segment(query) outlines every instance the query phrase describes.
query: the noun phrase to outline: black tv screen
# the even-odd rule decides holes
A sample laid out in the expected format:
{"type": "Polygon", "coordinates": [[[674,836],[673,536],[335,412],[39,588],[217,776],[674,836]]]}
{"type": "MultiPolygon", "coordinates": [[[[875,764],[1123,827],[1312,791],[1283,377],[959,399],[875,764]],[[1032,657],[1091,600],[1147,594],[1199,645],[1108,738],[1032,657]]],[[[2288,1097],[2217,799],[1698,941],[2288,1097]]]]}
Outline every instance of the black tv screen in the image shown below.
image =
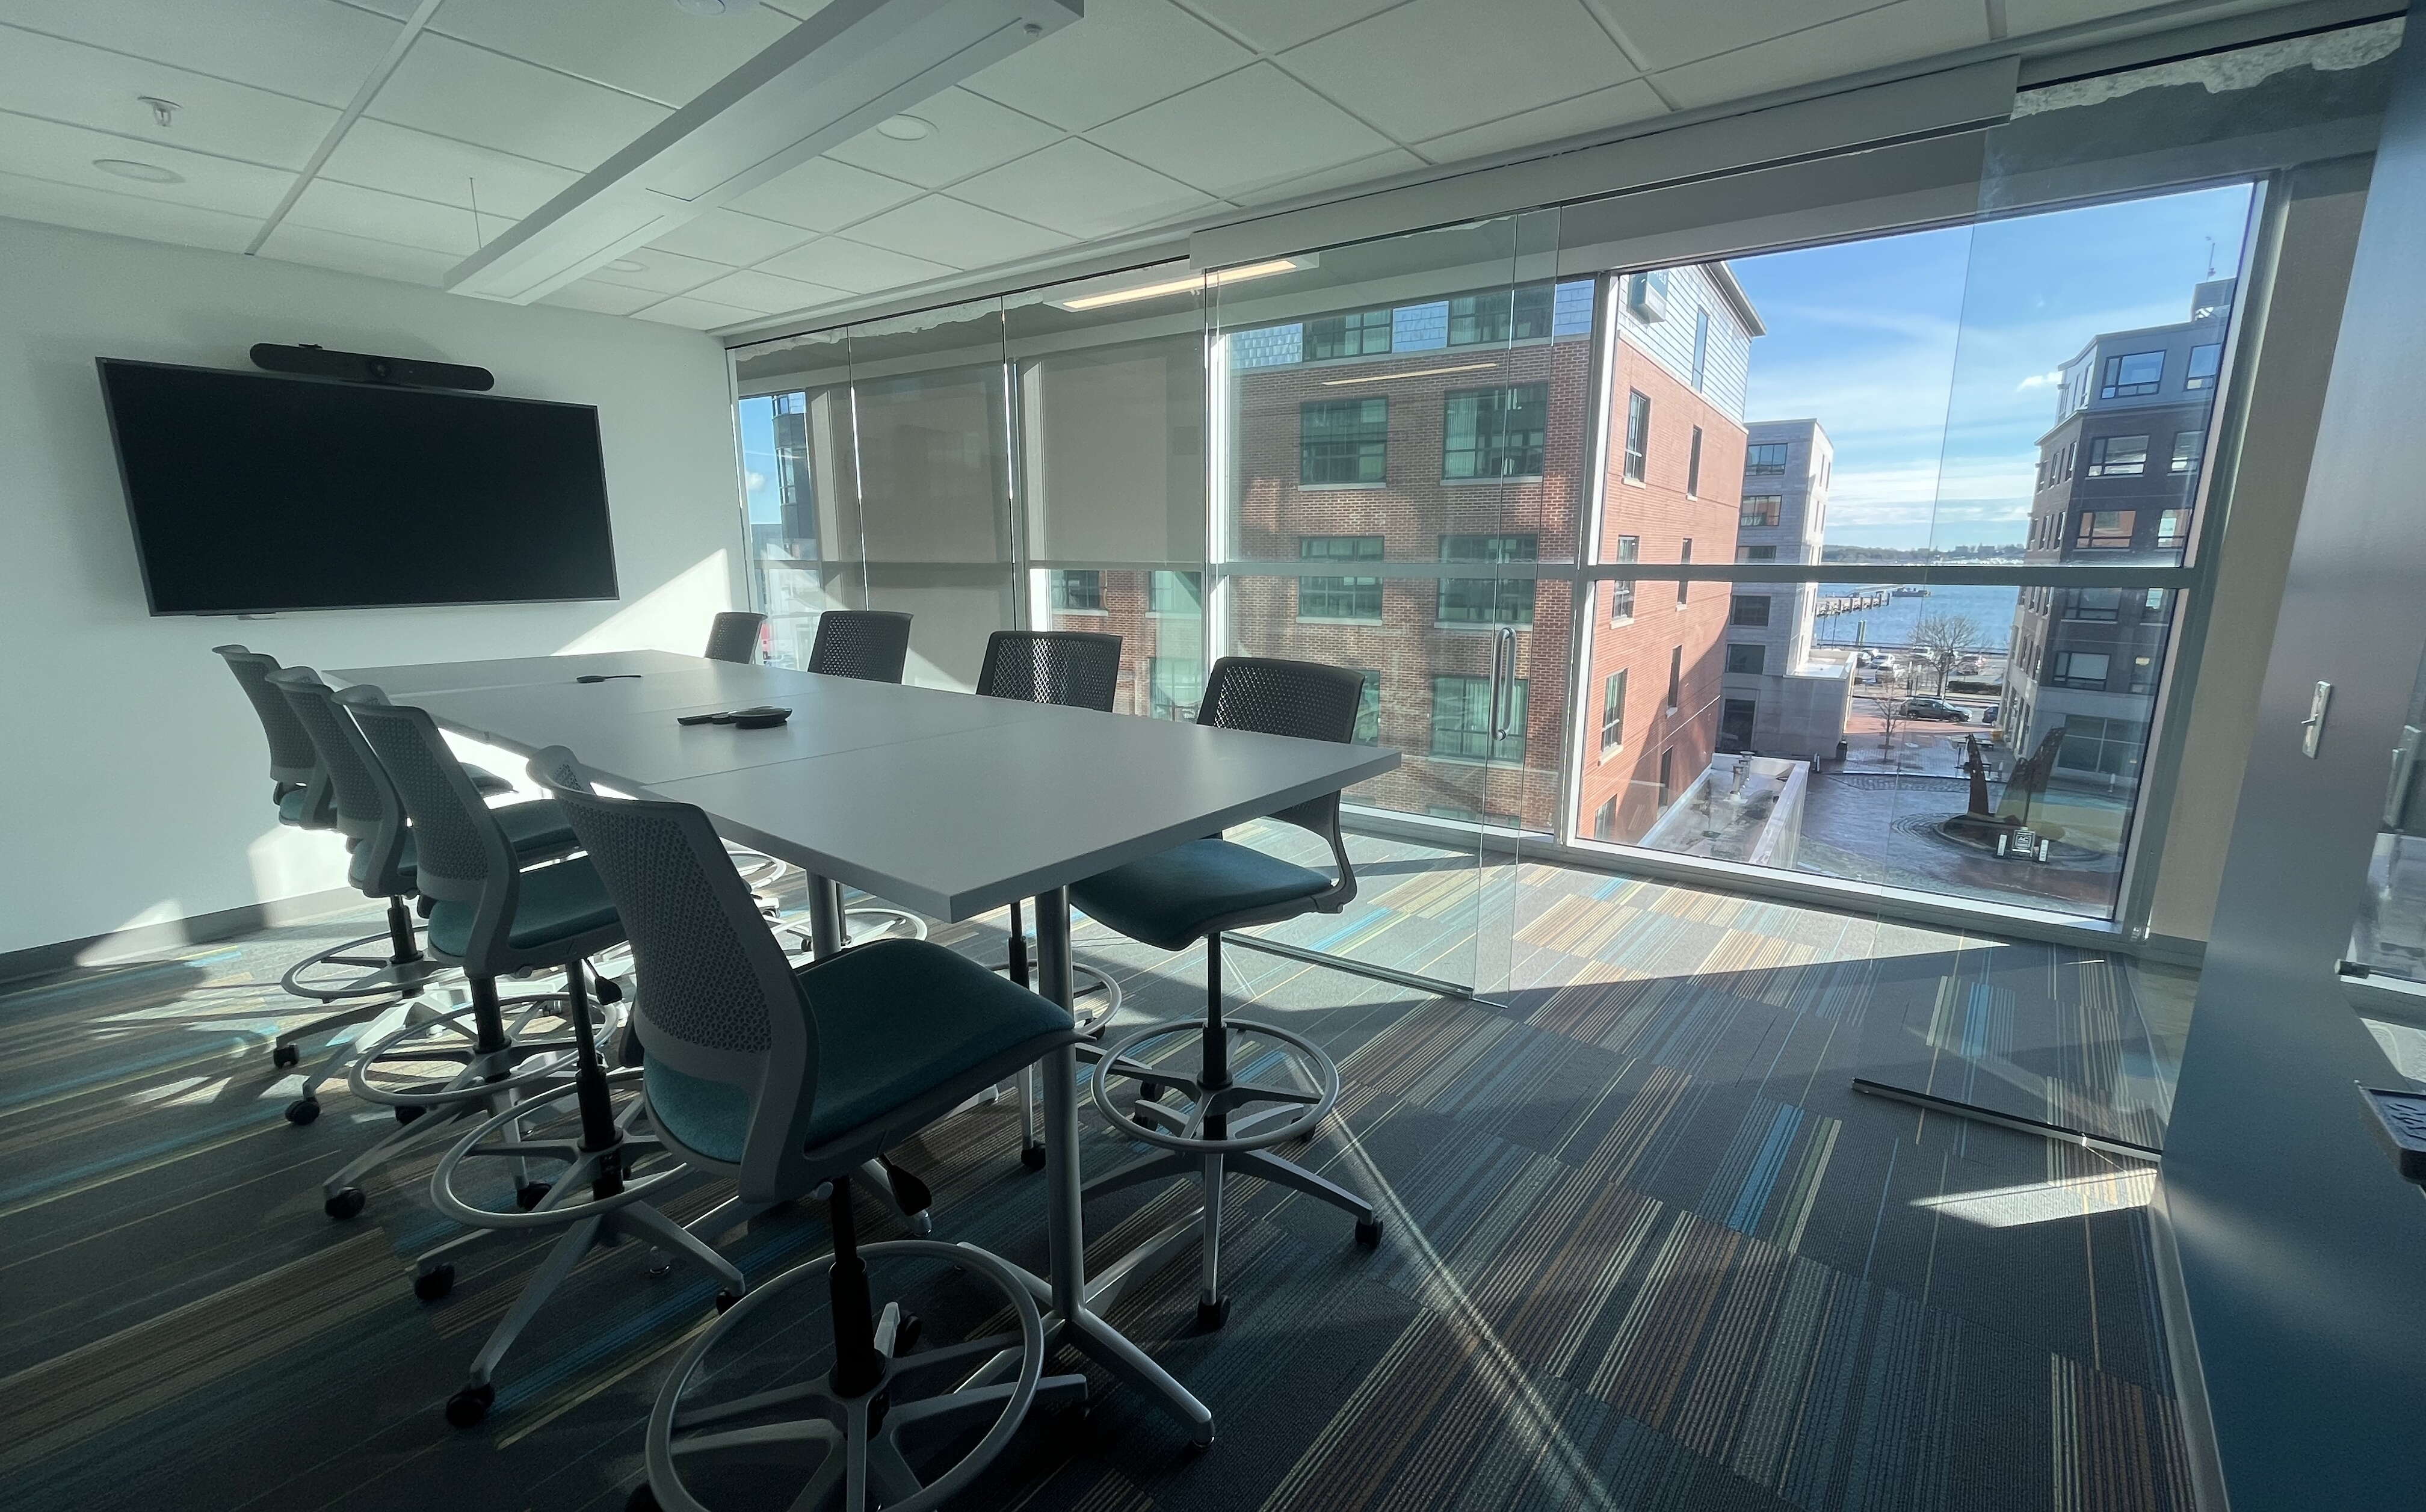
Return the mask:
{"type": "Polygon", "coordinates": [[[618,587],[596,410],[576,405],[104,359],[101,376],[151,611],[157,616],[615,598],[618,587]]]}

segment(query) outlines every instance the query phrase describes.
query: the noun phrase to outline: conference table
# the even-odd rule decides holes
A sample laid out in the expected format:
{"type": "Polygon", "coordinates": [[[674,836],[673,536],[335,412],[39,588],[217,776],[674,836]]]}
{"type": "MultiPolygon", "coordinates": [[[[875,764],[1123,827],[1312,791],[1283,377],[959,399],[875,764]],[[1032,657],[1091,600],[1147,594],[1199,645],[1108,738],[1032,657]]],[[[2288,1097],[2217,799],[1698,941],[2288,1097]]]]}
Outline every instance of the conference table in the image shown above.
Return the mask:
{"type": "MultiPolygon", "coordinates": [[[[696,805],[725,838],[793,863],[808,874],[812,950],[819,958],[842,948],[839,883],[942,920],[962,921],[1026,897],[1033,900],[1041,991],[1066,1009],[1072,1004],[1069,884],[1154,852],[1349,786],[1397,766],[1395,751],[847,679],[648,650],[339,669],[329,674],[426,710],[442,728],[526,755],[561,745],[593,782],[621,791],[696,805]],[[760,705],[789,708],[788,722],[762,730],[677,723],[682,716],[760,705]]],[[[1213,1437],[1211,1411],[1092,1310],[1085,1267],[1076,1112],[1076,1051],[1063,1048],[1043,1068],[1048,1279],[1028,1278],[1046,1311],[1047,1341],[1078,1348],[1118,1377],[1158,1397],[1203,1444],[1213,1437]]]]}

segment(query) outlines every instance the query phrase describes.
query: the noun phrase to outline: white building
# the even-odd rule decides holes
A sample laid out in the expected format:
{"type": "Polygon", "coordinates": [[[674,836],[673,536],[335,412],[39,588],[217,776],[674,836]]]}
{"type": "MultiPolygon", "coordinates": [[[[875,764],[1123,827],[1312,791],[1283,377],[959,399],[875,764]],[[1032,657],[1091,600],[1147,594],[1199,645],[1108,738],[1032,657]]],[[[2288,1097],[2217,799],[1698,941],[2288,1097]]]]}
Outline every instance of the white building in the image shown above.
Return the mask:
{"type": "MultiPolygon", "coordinates": [[[[1812,660],[1817,585],[1740,583],[1735,587],[1727,634],[1719,749],[1796,757],[1833,756],[1842,737],[1852,691],[1844,664],[1812,660]]],[[[1750,423],[1736,556],[1740,564],[1812,564],[1820,559],[1833,467],[1833,445],[1818,420],[1805,418],[1750,423]]]]}

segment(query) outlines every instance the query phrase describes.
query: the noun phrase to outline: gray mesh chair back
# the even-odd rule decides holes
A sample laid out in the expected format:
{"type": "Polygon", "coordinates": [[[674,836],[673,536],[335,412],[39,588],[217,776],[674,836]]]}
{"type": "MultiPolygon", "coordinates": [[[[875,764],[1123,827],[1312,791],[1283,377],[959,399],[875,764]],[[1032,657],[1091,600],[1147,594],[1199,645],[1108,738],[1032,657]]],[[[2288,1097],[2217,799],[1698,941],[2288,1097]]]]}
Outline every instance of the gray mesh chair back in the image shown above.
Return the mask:
{"type": "Polygon", "coordinates": [[[820,616],[806,671],[881,683],[901,683],[908,654],[912,616],[906,613],[868,610],[829,610],[820,616]]]}
{"type": "MultiPolygon", "coordinates": [[[[1352,742],[1364,684],[1361,673],[1351,669],[1278,658],[1234,656],[1216,660],[1205,682],[1197,722],[1201,725],[1345,744],[1352,742]]],[[[1334,792],[1270,815],[1313,832],[1331,843],[1348,895],[1352,895],[1353,884],[1339,827],[1339,796],[1334,792]]]]}
{"type": "MultiPolygon", "coordinates": [[[[749,1101],[748,1134],[737,1177],[743,1195],[797,1195],[815,1183],[802,1161],[816,1083],[818,1034],[785,957],[704,812],[692,806],[666,801],[605,799],[590,790],[571,752],[560,747],[541,751],[530,767],[561,805],[623,922],[641,989],[634,998],[635,1023],[650,1066],[736,1090],[749,1101]]],[[[733,1170],[725,1164],[683,1149],[687,1160],[709,1169],[733,1170]]]]}
{"type": "Polygon", "coordinates": [[[507,935],[519,896],[520,870],[510,844],[428,714],[418,708],[392,705],[379,688],[362,684],[336,694],[397,793],[414,835],[416,892],[434,900],[474,904],[475,915],[462,960],[469,974],[494,976],[526,964],[513,957],[507,935]]]}
{"type": "Polygon", "coordinates": [[[267,684],[268,676],[282,668],[275,658],[232,643],[212,649],[228,666],[255,711],[269,748],[269,774],[280,793],[311,784],[319,764],[315,747],[281,692],[267,684]]]}
{"type": "Polygon", "coordinates": [[[709,659],[749,665],[756,660],[761,628],[767,616],[750,611],[724,611],[715,615],[704,656],[709,659]]]}
{"type": "Polygon", "coordinates": [[[281,694],[312,740],[332,791],[332,820],[336,830],[358,843],[349,875],[359,888],[372,896],[394,896],[410,889],[401,868],[407,827],[405,811],[395,788],[355,724],[338,707],[335,695],[311,668],[293,668],[273,673],[267,681],[281,694]]]}
{"type": "Polygon", "coordinates": [[[1116,696],[1122,644],[1119,635],[1099,633],[1016,631],[1007,630],[991,634],[975,690],[978,695],[1110,712],[1116,696]]]}

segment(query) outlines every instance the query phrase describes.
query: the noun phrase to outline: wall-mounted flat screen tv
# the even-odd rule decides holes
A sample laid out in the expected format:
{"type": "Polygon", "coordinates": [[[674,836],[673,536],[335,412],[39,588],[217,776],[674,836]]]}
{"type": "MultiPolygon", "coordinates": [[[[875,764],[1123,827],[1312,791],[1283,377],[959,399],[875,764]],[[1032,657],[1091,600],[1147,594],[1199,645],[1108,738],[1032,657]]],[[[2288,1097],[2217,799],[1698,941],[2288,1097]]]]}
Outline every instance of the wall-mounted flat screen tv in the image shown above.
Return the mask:
{"type": "Polygon", "coordinates": [[[577,405],[105,359],[99,367],[150,608],[154,615],[244,614],[300,610],[612,599],[619,592],[596,410],[577,405]]]}

